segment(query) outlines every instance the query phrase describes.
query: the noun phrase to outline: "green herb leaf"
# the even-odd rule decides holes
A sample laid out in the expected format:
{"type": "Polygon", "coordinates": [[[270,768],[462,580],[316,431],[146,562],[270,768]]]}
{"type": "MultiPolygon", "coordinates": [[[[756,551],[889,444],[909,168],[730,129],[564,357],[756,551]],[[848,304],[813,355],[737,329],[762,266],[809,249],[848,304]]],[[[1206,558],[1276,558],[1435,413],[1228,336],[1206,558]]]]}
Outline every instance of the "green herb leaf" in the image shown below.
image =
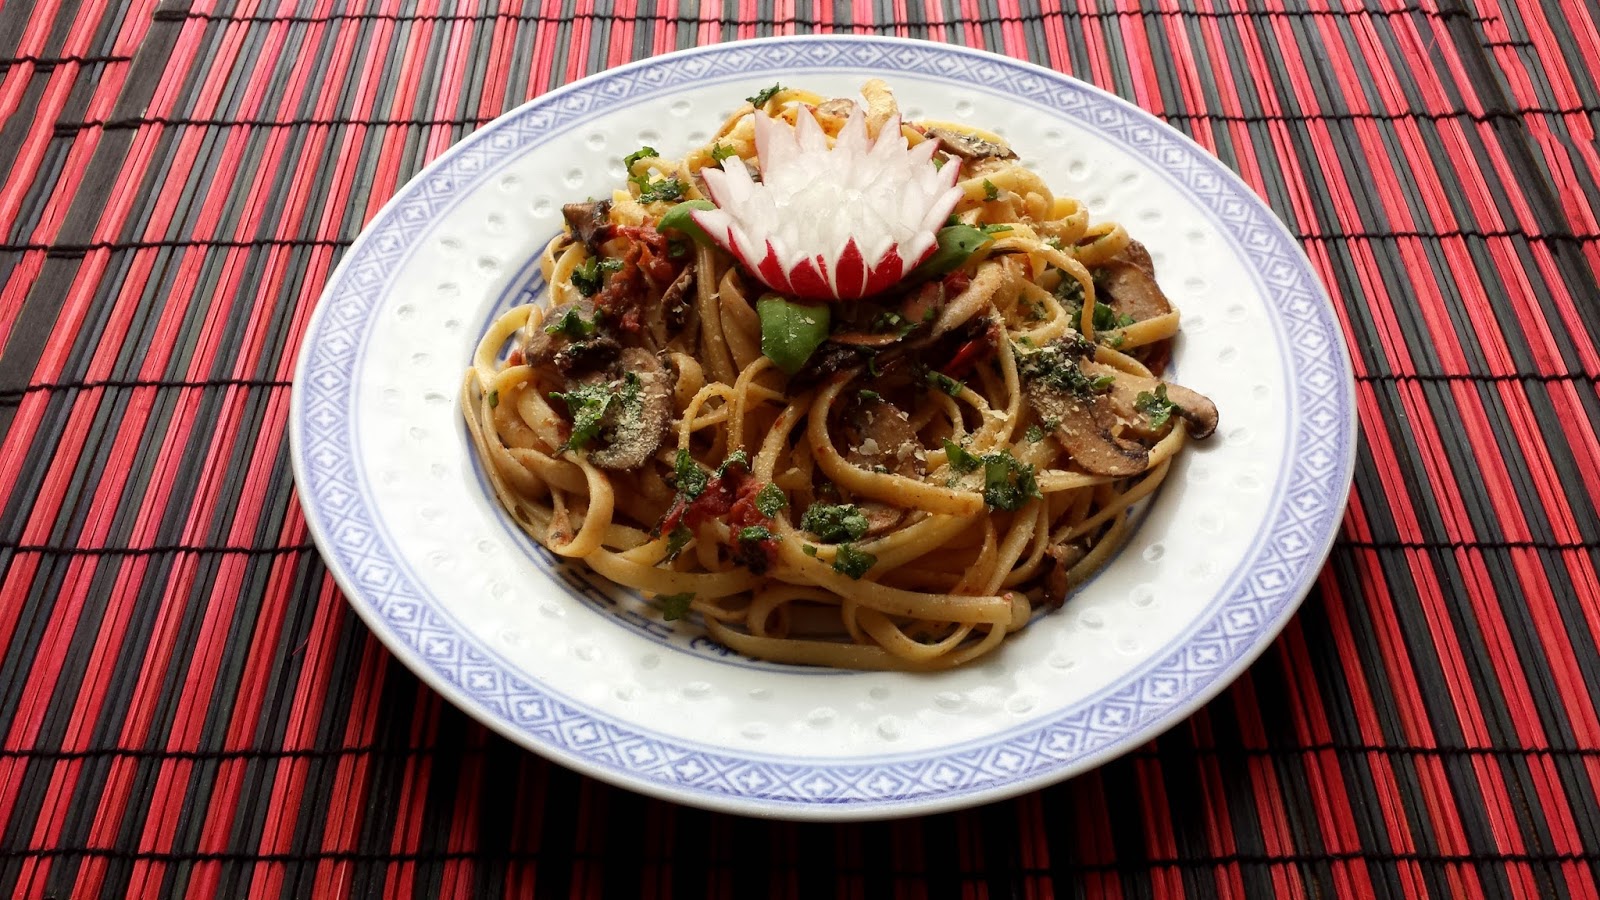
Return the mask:
{"type": "Polygon", "coordinates": [[[984,234],[991,236],[1011,231],[1013,230],[1013,226],[1006,224],[988,224],[980,227],[984,234]]]}
{"type": "Polygon", "coordinates": [[[488,400],[490,409],[497,408],[499,401],[499,394],[498,390],[491,390],[488,395],[488,400]]]}
{"type": "Polygon", "coordinates": [[[711,241],[709,237],[692,217],[692,213],[697,210],[704,211],[716,209],[715,205],[710,200],[701,199],[685,201],[677,204],[667,211],[657,223],[657,230],[662,231],[676,231],[704,245],[710,245],[711,241]]]}
{"type": "Polygon", "coordinates": [[[711,157],[719,166],[725,160],[736,155],[736,151],[732,147],[718,143],[713,146],[711,152],[711,157]]]}
{"type": "Polygon", "coordinates": [[[1044,241],[1047,246],[1057,250],[1064,250],[1064,246],[1060,238],[1056,236],[1049,236],[1044,241]]]}
{"type": "Polygon", "coordinates": [[[836,505],[814,503],[806,511],[801,520],[801,529],[816,535],[821,542],[828,543],[860,539],[869,529],[869,522],[856,506],[850,504],[836,505]]]}
{"type": "Polygon", "coordinates": [[[625,168],[631,170],[634,164],[642,159],[659,157],[659,152],[654,148],[646,145],[635,151],[624,158],[624,162],[625,168]]]}
{"type": "Polygon", "coordinates": [[[1158,385],[1154,392],[1141,392],[1136,396],[1134,406],[1136,410],[1145,413],[1149,418],[1151,427],[1160,428],[1167,424],[1171,417],[1180,407],[1167,398],[1167,385],[1163,383],[1158,385]]]}
{"type": "Polygon", "coordinates": [[[1103,303],[1097,302],[1094,309],[1093,318],[1093,326],[1097,331],[1108,330],[1125,327],[1134,324],[1136,320],[1130,315],[1117,313],[1109,306],[1103,303]]]}
{"type": "Polygon", "coordinates": [[[861,400],[868,401],[878,401],[882,399],[878,392],[868,389],[862,389],[858,391],[858,396],[861,400]]]}
{"type": "Polygon", "coordinates": [[[877,561],[877,557],[870,553],[859,550],[851,544],[847,543],[839,545],[833,563],[833,569],[853,579],[860,579],[877,561]]]}
{"type": "Polygon", "coordinates": [[[664,619],[668,621],[674,621],[684,618],[688,613],[695,595],[692,591],[678,594],[658,595],[656,599],[664,619]]]}
{"type": "Polygon", "coordinates": [[[1093,345],[1079,339],[1081,345],[1070,342],[1058,341],[1037,350],[1028,351],[1016,346],[1019,372],[1025,379],[1038,381],[1052,388],[1071,393],[1083,399],[1088,399],[1107,390],[1115,382],[1115,377],[1110,375],[1089,376],[1080,367],[1076,357],[1092,350],[1093,345]]]}
{"type": "Polygon", "coordinates": [[[744,527],[738,532],[737,539],[743,542],[756,542],[774,539],[775,536],[767,527],[757,525],[744,527]]]}
{"type": "Polygon", "coordinates": [[[1044,440],[1048,433],[1037,424],[1032,424],[1026,430],[1024,436],[1026,441],[1030,443],[1037,443],[1044,440]]]}
{"type": "Polygon", "coordinates": [[[973,253],[992,240],[992,236],[986,229],[958,223],[941,228],[937,234],[937,250],[912,271],[912,275],[919,278],[928,279],[944,275],[962,266],[973,253]]]}
{"type": "Polygon", "coordinates": [[[678,493],[691,501],[703,493],[709,481],[709,474],[698,464],[687,450],[680,449],[676,454],[674,468],[675,483],[678,493]]]}
{"type": "Polygon", "coordinates": [[[1007,451],[996,452],[983,456],[985,482],[984,489],[984,501],[992,508],[1008,511],[1016,511],[1030,499],[1042,496],[1039,490],[1032,465],[1021,463],[1007,451]]]}
{"type": "Polygon", "coordinates": [[[757,301],[757,310],[761,325],[761,351],[787,374],[793,375],[801,369],[814,351],[827,337],[831,314],[827,304],[810,305],[794,302],[775,294],[767,294],[757,301]]]}
{"type": "Polygon", "coordinates": [[[788,500],[783,490],[775,484],[769,483],[759,490],[755,497],[755,505],[762,514],[770,518],[775,516],[782,510],[788,506],[788,500]]]}
{"type": "Polygon", "coordinates": [[[716,477],[720,478],[730,469],[737,466],[744,467],[748,472],[749,466],[749,458],[747,453],[742,450],[736,450],[728,456],[718,468],[715,473],[716,477]]]}
{"type": "Polygon", "coordinates": [[[624,265],[621,260],[602,257],[591,257],[587,260],[574,268],[571,277],[571,284],[584,296],[592,296],[603,288],[605,273],[620,271],[624,265]]]}
{"type": "Polygon", "coordinates": [[[676,559],[693,536],[693,532],[685,525],[679,524],[669,533],[667,552],[663,561],[670,562],[676,559]]]}
{"type": "Polygon", "coordinates": [[[575,341],[592,335],[595,331],[602,314],[597,310],[593,320],[584,320],[577,307],[568,305],[561,316],[548,322],[544,327],[546,334],[561,334],[575,341]]]}
{"type": "Polygon", "coordinates": [[[601,383],[580,385],[567,392],[553,392],[549,395],[564,402],[573,420],[571,434],[560,450],[582,449],[594,441],[600,434],[602,427],[614,404],[625,406],[640,403],[641,382],[636,374],[628,372],[621,385],[601,383]]]}
{"type": "Polygon", "coordinates": [[[640,189],[639,203],[679,200],[684,196],[685,190],[683,183],[676,176],[651,182],[642,175],[629,180],[640,189]]]}
{"type": "Polygon", "coordinates": [[[999,188],[988,179],[984,179],[982,183],[985,194],[984,199],[987,201],[993,201],[998,199],[999,193],[999,188]]]}
{"type": "Polygon", "coordinates": [[[936,371],[930,371],[927,376],[929,382],[950,396],[955,397],[960,395],[965,386],[960,382],[936,371]]]}
{"type": "Polygon", "coordinates": [[[753,96],[746,98],[752,105],[758,109],[764,107],[777,94],[783,90],[782,84],[775,84],[759,92],[753,96]]]}
{"type": "Polygon", "coordinates": [[[981,459],[949,439],[943,439],[943,446],[947,456],[947,460],[953,471],[959,474],[965,474],[976,470],[982,463],[981,459]]]}
{"type": "Polygon", "coordinates": [[[817,556],[818,548],[814,545],[804,544],[801,549],[804,554],[813,558],[817,556]]]}

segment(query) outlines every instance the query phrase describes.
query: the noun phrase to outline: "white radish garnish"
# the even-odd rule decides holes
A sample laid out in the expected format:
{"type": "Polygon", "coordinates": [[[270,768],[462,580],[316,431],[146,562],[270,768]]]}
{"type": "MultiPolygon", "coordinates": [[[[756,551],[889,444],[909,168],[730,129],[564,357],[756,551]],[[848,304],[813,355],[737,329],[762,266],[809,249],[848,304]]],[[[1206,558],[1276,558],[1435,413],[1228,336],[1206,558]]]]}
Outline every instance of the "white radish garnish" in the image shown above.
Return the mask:
{"type": "Polygon", "coordinates": [[[937,167],[931,159],[939,142],[930,140],[909,148],[897,116],[891,117],[874,140],[868,137],[864,112],[857,106],[832,143],[806,107],[798,108],[795,126],[758,112],[755,119],[755,140],[761,180],[755,181],[739,156],[726,158],[721,169],[700,170],[717,209],[694,211],[693,218],[711,238],[741,261],[754,276],[779,293],[806,299],[854,299],[878,293],[896,284],[936,249],[936,233],[958,201],[958,159],[937,167]]]}

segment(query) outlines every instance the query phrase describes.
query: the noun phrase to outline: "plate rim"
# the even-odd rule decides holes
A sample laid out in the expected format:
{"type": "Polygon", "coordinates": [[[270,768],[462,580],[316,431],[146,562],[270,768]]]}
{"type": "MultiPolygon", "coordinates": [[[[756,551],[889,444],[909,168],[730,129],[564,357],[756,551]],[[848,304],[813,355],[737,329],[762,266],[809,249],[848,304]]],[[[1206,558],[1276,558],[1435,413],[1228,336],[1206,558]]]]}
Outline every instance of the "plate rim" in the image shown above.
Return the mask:
{"type": "MultiPolygon", "coordinates": [[[[313,538],[331,574],[358,615],[407,668],[469,715],[519,744],[586,775],[651,796],[723,812],[796,819],[845,820],[883,818],[936,812],[1004,799],[1057,782],[1096,767],[1179,724],[1236,680],[1277,637],[1314,585],[1338,534],[1354,474],[1357,424],[1353,366],[1333,302],[1305,252],[1273,210],[1243,179],[1196,142],[1129,101],[1087,82],[1025,61],[977,49],[906,38],[859,35],[795,35],[760,38],[692,48],[636,61],[580,79],[516,106],[453,145],[399,188],[369,221],[324,285],[304,332],[296,363],[290,410],[290,454],[297,495],[313,538]],[[1248,643],[1183,699],[1097,748],[1020,777],[950,792],[892,798],[827,800],[780,799],[690,787],[643,776],[620,764],[609,765],[560,743],[541,739],[443,675],[398,633],[341,562],[317,499],[312,493],[305,432],[306,383],[316,350],[311,344],[334,305],[336,289],[344,285],[379,230],[423,181],[443,171],[511,119],[558,103],[569,96],[628,74],[699,57],[765,51],[792,44],[884,45],[963,57],[1031,74],[1120,109],[1123,114],[1182,144],[1189,154],[1223,177],[1227,193],[1243,198],[1250,211],[1263,218],[1332,327],[1330,355],[1338,376],[1332,392],[1347,397],[1339,436],[1346,453],[1322,480],[1331,487],[1326,513],[1328,530],[1306,555],[1305,576],[1275,615],[1254,630],[1248,643]]],[[[869,756],[870,760],[935,758],[959,750],[954,746],[869,756]]],[[[699,749],[781,766],[786,758],[701,744],[699,749]]],[[[871,71],[889,75],[895,70],[845,58],[813,69],[871,71]]],[[[1030,722],[1022,731],[1042,729],[1068,713],[1030,722]]],[[[641,733],[675,744],[695,744],[632,726],[641,733]]],[[[1184,647],[1206,620],[1202,619],[1172,646],[1184,647]]],[[[1285,450],[1285,461],[1299,442],[1291,431],[1285,450]]],[[[1138,680],[1142,666],[1112,685],[1138,680]]],[[[585,705],[553,692],[555,698],[581,710],[585,705]]],[[[1026,102],[998,85],[983,88],[1026,102]]],[[[966,743],[997,742],[1003,735],[987,735],[966,743]]],[[[1267,508],[1267,528],[1281,503],[1267,508]]],[[[1252,262],[1246,269],[1259,281],[1261,274],[1252,262]]],[[[871,765],[860,756],[844,761],[871,765]]],[[[613,715],[584,710],[604,720],[613,715]]]]}

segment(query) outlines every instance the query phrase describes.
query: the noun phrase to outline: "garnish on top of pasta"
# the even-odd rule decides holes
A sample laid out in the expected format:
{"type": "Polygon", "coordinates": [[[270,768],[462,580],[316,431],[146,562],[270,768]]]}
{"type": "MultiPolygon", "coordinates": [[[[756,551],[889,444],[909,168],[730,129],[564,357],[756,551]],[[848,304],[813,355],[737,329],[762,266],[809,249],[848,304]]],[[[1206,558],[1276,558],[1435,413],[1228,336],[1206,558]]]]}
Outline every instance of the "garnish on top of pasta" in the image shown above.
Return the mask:
{"type": "Polygon", "coordinates": [[[713,638],[750,657],[835,667],[924,670],[949,668],[988,654],[1102,566],[1128,535],[1131,508],[1157,488],[1188,439],[1212,434],[1219,414],[1207,398],[1162,378],[1180,317],[1156,282],[1150,255],[1116,223],[1092,223],[1080,202],[1057,195],[997,136],[958,124],[902,121],[889,87],[874,79],[853,100],[776,87],[749,99],[705,145],[672,160],[645,146],[625,159],[629,183],[608,199],[566,205],[567,230],[546,247],[541,262],[551,301],[505,312],[481,340],[463,386],[462,411],[500,502],[536,541],[653,600],[668,621],[698,615],[713,638]]]}

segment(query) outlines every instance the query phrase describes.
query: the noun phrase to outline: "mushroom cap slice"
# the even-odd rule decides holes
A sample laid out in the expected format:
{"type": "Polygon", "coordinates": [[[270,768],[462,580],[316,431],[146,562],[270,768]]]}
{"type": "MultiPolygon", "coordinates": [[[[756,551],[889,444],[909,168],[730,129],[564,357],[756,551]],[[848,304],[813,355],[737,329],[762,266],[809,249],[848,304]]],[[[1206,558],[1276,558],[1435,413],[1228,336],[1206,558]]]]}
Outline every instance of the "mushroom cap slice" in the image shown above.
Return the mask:
{"type": "Polygon", "coordinates": [[[1057,420],[1055,435],[1075,463],[1089,474],[1122,477],[1140,474],[1148,468],[1148,451],[1142,444],[1121,439],[1114,432],[1120,421],[1103,396],[1087,399],[1051,387],[1035,380],[1025,382],[1025,390],[1030,403],[1041,418],[1057,420]]]}
{"type": "Polygon", "coordinates": [[[668,431],[672,416],[672,395],[675,378],[654,354],[637,347],[623,349],[619,361],[619,371],[639,377],[640,389],[632,399],[614,405],[602,424],[602,433],[610,437],[606,443],[589,451],[589,460],[597,467],[614,470],[632,470],[640,468],[655,455],[668,431]]]}

